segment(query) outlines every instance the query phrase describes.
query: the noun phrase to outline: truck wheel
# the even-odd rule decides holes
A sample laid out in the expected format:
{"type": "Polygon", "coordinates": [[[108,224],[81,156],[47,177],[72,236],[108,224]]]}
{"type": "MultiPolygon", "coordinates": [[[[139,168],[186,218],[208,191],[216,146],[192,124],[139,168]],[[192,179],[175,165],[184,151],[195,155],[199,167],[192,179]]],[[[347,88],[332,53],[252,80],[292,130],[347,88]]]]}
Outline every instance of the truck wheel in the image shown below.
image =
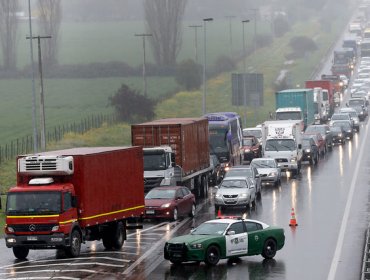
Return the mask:
{"type": "Polygon", "coordinates": [[[112,228],[114,229],[114,230],[112,242],[112,247],[117,250],[121,249],[124,243],[125,237],[125,228],[122,223],[123,222],[118,222],[116,226],[112,228]]]}
{"type": "Polygon", "coordinates": [[[80,255],[81,245],[81,237],[80,233],[76,230],[74,230],[71,235],[71,237],[70,246],[65,249],[66,255],[69,257],[77,257],[80,255]]]}
{"type": "Polygon", "coordinates": [[[102,239],[103,245],[106,250],[111,250],[113,246],[112,241],[110,236],[104,232],[102,239]]]}
{"type": "Polygon", "coordinates": [[[16,258],[19,259],[23,260],[26,259],[29,253],[29,249],[24,247],[13,247],[13,253],[16,258]]]}

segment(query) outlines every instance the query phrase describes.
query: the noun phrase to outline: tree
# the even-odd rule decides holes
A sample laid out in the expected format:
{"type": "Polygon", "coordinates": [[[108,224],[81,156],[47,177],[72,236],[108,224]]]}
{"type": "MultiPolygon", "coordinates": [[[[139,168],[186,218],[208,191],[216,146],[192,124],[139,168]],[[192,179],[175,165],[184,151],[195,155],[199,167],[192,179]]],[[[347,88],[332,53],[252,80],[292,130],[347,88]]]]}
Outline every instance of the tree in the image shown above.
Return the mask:
{"type": "Polygon", "coordinates": [[[177,83],[183,86],[188,90],[198,89],[201,86],[202,82],[202,75],[201,77],[202,70],[202,66],[198,64],[197,64],[192,60],[190,59],[182,61],[177,67],[175,80],[176,79],[177,83]]]}
{"type": "Polygon", "coordinates": [[[43,63],[50,65],[57,64],[58,42],[59,31],[61,22],[62,16],[61,0],[38,0],[39,18],[40,32],[40,36],[51,36],[50,39],[43,40],[42,51],[43,63]]]}
{"type": "Polygon", "coordinates": [[[117,114],[120,120],[130,122],[136,121],[149,120],[154,117],[154,110],[155,102],[152,100],[142,95],[137,91],[128,87],[127,85],[123,84],[121,86],[113,96],[109,97],[109,101],[110,105],[114,107],[117,114]]]}
{"type": "Polygon", "coordinates": [[[176,64],[176,59],[181,46],[182,32],[181,26],[187,0],[145,0],[144,6],[145,12],[145,16],[148,33],[152,34],[151,41],[154,58],[157,64],[166,66],[170,66],[176,64]]]}
{"type": "Polygon", "coordinates": [[[16,39],[18,26],[18,22],[16,17],[16,13],[18,9],[19,5],[18,0],[2,0],[0,3],[0,39],[2,48],[3,58],[3,65],[4,69],[9,70],[16,70],[16,39]]]}

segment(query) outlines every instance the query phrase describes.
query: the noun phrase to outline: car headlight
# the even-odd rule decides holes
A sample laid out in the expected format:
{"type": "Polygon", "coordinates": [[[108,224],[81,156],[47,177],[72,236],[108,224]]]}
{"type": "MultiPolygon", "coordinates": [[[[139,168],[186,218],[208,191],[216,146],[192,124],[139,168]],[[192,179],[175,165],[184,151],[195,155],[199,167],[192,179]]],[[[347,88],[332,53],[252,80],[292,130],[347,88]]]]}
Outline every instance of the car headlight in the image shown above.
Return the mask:
{"type": "Polygon", "coordinates": [[[189,246],[193,249],[202,249],[203,247],[201,243],[194,243],[196,244],[192,244],[189,246]]]}
{"type": "Polygon", "coordinates": [[[339,133],[338,136],[341,137],[343,136],[342,133],[339,133]]]}
{"type": "Polygon", "coordinates": [[[247,153],[250,152],[250,149],[245,149],[246,154],[247,153]]]}
{"type": "Polygon", "coordinates": [[[350,129],[346,131],[349,133],[351,133],[353,131],[350,129]]]}
{"type": "Polygon", "coordinates": [[[298,160],[296,159],[298,158],[294,157],[289,160],[292,162],[296,162],[298,160]]]}
{"type": "Polygon", "coordinates": [[[221,194],[217,193],[215,195],[216,198],[220,198],[221,196],[221,194]]]}
{"type": "Polygon", "coordinates": [[[244,198],[248,196],[247,195],[246,193],[242,193],[241,195],[240,193],[240,197],[244,198]]]}
{"type": "Polygon", "coordinates": [[[15,232],[13,228],[9,226],[7,228],[8,232],[14,233],[15,232]]]}
{"type": "Polygon", "coordinates": [[[360,115],[363,115],[365,113],[362,111],[361,110],[360,115]]]}
{"type": "Polygon", "coordinates": [[[271,172],[267,175],[270,177],[274,177],[277,176],[277,172],[271,172]]]}
{"type": "Polygon", "coordinates": [[[161,208],[169,208],[171,204],[172,203],[168,203],[161,205],[161,208]]]}
{"type": "Polygon", "coordinates": [[[305,149],[306,154],[307,153],[310,153],[312,151],[309,149],[305,149]]]}
{"type": "Polygon", "coordinates": [[[52,228],[53,233],[54,232],[59,230],[59,225],[54,226],[52,228]]]}

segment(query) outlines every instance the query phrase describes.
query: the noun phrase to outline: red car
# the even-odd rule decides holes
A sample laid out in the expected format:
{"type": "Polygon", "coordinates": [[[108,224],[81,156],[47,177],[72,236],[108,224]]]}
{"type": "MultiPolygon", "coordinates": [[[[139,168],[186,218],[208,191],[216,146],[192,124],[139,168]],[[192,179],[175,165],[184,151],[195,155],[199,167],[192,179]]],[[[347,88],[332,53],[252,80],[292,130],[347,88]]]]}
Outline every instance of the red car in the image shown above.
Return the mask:
{"type": "Polygon", "coordinates": [[[164,187],[158,187],[154,188],[147,193],[145,197],[145,214],[144,218],[151,219],[151,218],[160,219],[160,218],[173,220],[177,220],[181,216],[188,216],[193,217],[195,213],[196,203],[194,194],[192,194],[188,188],[181,186],[168,186],[164,187]]]}
{"type": "Polygon", "coordinates": [[[243,137],[242,145],[243,153],[243,163],[246,163],[251,161],[252,159],[261,157],[262,155],[262,149],[261,145],[258,140],[255,136],[246,136],[248,137],[243,137]]]}
{"type": "Polygon", "coordinates": [[[314,140],[319,149],[319,154],[322,155],[326,154],[327,150],[326,149],[327,147],[326,142],[321,133],[305,133],[302,135],[312,137],[314,140]]]}

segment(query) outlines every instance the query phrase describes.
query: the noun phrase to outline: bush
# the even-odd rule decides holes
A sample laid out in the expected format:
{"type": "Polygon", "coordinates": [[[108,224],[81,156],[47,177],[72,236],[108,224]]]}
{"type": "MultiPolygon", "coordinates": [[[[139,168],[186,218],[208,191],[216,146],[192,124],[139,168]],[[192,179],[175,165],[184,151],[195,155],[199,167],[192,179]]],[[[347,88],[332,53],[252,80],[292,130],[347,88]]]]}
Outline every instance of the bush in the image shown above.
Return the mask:
{"type": "Polygon", "coordinates": [[[187,91],[188,90],[192,90],[199,89],[202,83],[202,65],[196,64],[193,60],[189,59],[181,62],[177,66],[175,79],[178,84],[185,87],[187,91]]]}
{"type": "Polygon", "coordinates": [[[289,43],[289,44],[293,51],[293,54],[289,55],[291,59],[292,58],[298,58],[302,57],[307,53],[313,52],[314,51],[318,48],[316,44],[311,38],[304,36],[296,36],[292,38],[291,39],[289,43]]]}
{"type": "Polygon", "coordinates": [[[154,117],[154,110],[155,102],[152,100],[142,95],[138,91],[131,89],[123,83],[114,96],[109,97],[109,104],[114,107],[120,121],[133,122],[138,122],[150,120],[154,117]]]}
{"type": "Polygon", "coordinates": [[[272,44],[273,43],[273,39],[271,35],[265,34],[258,34],[256,38],[257,47],[259,48],[266,47],[272,44]]]}
{"type": "Polygon", "coordinates": [[[236,64],[234,60],[230,57],[225,55],[222,55],[218,57],[215,62],[214,65],[210,71],[210,75],[213,76],[217,75],[224,72],[228,72],[233,70],[236,68],[236,64]]]}

